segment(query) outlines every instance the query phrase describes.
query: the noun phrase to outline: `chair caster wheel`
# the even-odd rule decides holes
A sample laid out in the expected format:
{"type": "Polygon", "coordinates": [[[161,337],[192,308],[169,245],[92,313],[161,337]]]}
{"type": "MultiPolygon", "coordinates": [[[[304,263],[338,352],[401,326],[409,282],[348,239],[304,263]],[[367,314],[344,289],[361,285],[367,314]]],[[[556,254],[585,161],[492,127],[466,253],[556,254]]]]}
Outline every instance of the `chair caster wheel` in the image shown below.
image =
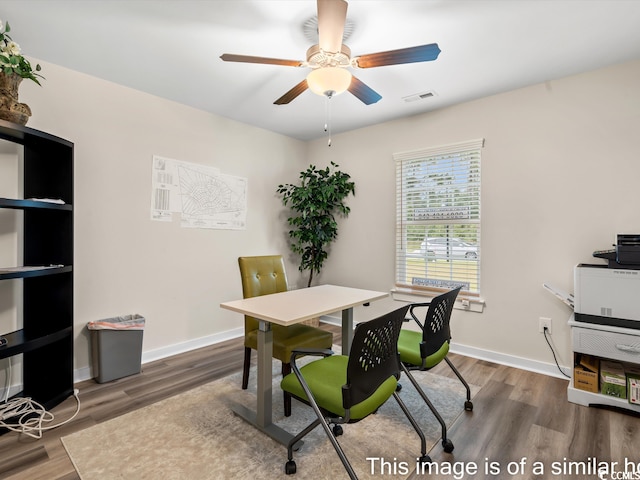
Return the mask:
{"type": "Polygon", "coordinates": [[[446,453],[450,453],[454,450],[454,446],[452,441],[449,439],[447,439],[442,441],[442,445],[446,453]]]}
{"type": "Polygon", "coordinates": [[[291,460],[285,464],[285,472],[287,475],[291,475],[296,473],[296,465],[295,461],[291,460]]]}
{"type": "Polygon", "coordinates": [[[402,390],[402,386],[399,382],[396,387],[396,392],[400,392],[402,390]]]}
{"type": "Polygon", "coordinates": [[[419,458],[419,462],[420,464],[431,463],[432,461],[433,460],[429,456],[425,454],[419,458]]]}
{"type": "Polygon", "coordinates": [[[339,436],[343,434],[343,428],[339,425],[334,425],[333,430],[333,432],[335,436],[339,436]]]}
{"type": "Polygon", "coordinates": [[[473,409],[473,404],[471,401],[467,400],[468,401],[465,401],[464,407],[465,411],[472,411],[473,409]]]}

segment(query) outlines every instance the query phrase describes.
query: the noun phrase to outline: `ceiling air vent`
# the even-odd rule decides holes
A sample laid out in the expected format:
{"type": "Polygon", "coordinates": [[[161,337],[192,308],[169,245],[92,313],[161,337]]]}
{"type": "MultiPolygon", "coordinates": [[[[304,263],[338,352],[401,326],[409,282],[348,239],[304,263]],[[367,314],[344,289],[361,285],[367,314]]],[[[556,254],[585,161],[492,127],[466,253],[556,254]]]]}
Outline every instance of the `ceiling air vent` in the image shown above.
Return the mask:
{"type": "Polygon", "coordinates": [[[401,98],[406,102],[409,103],[430,98],[436,95],[437,94],[433,91],[428,91],[416,94],[401,98]]]}

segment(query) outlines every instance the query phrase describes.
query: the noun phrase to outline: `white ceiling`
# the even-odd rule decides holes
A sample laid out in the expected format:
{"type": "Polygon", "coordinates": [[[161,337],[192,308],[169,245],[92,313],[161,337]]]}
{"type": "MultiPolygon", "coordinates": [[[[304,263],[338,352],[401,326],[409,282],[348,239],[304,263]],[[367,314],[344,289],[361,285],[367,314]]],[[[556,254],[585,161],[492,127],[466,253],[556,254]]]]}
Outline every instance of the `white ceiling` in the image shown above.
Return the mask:
{"type": "MultiPolygon", "coordinates": [[[[287,105],[277,106],[272,103],[304,78],[309,69],[270,65],[223,62],[218,56],[227,53],[305,60],[306,49],[314,43],[303,35],[302,24],[316,14],[316,0],[1,0],[0,18],[11,23],[12,35],[27,56],[40,59],[223,116],[303,140],[322,137],[326,110],[325,99],[307,91],[287,105]]],[[[640,0],[349,0],[348,18],[353,24],[353,33],[346,41],[354,56],[436,42],[443,52],[434,62],[389,66],[358,70],[355,75],[384,97],[378,103],[366,106],[348,92],[331,99],[331,128],[337,133],[396,118],[413,115],[465,101],[610,65],[640,58],[640,0]],[[402,98],[429,91],[436,94],[430,98],[408,103],[402,98]]]]}

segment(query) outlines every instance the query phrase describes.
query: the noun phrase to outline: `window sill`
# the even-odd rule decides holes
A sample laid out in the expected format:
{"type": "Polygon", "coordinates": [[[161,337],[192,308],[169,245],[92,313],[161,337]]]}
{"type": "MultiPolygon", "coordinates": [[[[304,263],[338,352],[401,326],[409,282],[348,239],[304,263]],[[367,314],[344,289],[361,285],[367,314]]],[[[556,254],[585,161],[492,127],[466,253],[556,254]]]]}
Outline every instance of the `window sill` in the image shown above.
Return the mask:
{"type": "MultiPolygon", "coordinates": [[[[427,302],[435,296],[426,292],[419,292],[409,289],[395,288],[391,290],[391,294],[394,300],[414,303],[427,302]]],[[[482,313],[484,309],[485,303],[484,299],[476,297],[472,297],[458,296],[454,306],[454,309],[478,313],[482,313]]]]}

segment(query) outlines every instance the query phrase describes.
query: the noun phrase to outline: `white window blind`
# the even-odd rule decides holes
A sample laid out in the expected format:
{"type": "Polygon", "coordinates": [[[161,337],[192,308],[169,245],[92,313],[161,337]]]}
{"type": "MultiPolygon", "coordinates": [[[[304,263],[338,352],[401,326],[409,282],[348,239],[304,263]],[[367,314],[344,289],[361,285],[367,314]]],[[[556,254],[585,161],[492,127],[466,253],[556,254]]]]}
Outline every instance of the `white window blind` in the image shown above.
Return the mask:
{"type": "Polygon", "coordinates": [[[465,294],[480,294],[480,239],[481,215],[480,194],[481,186],[480,179],[481,149],[485,140],[479,139],[466,142],[414,151],[394,154],[396,165],[396,197],[397,201],[396,232],[396,286],[416,290],[447,290],[462,283],[465,294]]]}

